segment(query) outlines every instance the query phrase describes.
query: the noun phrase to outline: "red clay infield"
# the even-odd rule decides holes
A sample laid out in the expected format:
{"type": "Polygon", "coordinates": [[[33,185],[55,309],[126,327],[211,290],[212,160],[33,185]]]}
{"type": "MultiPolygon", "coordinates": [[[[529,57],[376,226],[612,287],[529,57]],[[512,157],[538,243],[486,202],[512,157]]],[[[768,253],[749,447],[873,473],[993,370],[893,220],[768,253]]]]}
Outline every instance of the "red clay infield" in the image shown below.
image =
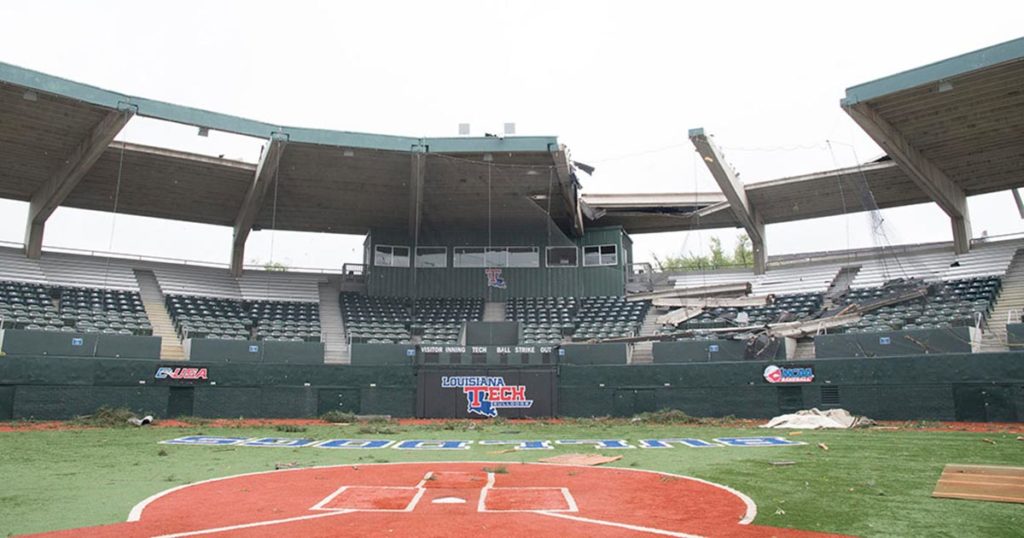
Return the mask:
{"type": "Polygon", "coordinates": [[[572,536],[605,537],[656,536],[727,536],[732,537],[819,536],[823,534],[747,524],[756,516],[756,508],[746,496],[722,486],[687,477],[627,469],[537,464],[463,463],[408,463],[310,468],[267,472],[215,479],[168,490],[136,505],[126,523],[48,533],[44,536],[128,537],[157,536],[352,536],[438,537],[467,536],[486,531],[503,537],[572,536]]]}

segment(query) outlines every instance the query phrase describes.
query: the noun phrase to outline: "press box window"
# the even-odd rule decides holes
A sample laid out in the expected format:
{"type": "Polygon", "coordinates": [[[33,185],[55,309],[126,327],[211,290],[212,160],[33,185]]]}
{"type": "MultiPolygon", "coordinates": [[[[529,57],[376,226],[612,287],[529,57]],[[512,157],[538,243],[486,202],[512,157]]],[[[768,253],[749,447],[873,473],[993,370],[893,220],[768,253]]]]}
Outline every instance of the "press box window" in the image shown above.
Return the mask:
{"type": "Polygon", "coordinates": [[[548,247],[546,253],[548,267],[578,267],[578,251],[576,247],[548,247]]]}
{"type": "Polygon", "coordinates": [[[615,245],[597,245],[595,246],[587,246],[583,247],[584,253],[584,266],[610,266],[617,265],[617,249],[615,245]]]}
{"type": "Polygon", "coordinates": [[[485,249],[474,247],[457,247],[454,249],[453,264],[454,267],[486,267],[485,260],[485,249]]]}
{"type": "Polygon", "coordinates": [[[374,265],[381,267],[409,267],[410,250],[409,247],[381,245],[376,245],[374,255],[374,265]]]}
{"type": "Polygon", "coordinates": [[[535,247],[508,247],[508,267],[539,268],[539,250],[535,247]]]}
{"type": "Polygon", "coordinates": [[[425,268],[447,268],[447,247],[417,247],[416,252],[416,267],[425,268]]]}

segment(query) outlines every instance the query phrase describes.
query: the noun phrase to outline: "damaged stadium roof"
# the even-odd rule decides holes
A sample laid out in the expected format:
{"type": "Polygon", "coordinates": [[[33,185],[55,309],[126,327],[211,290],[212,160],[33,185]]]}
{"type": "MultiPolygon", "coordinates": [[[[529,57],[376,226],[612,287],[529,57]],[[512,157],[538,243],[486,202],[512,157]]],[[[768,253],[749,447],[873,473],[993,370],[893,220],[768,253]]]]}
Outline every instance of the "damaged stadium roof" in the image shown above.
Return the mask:
{"type": "MultiPolygon", "coordinates": [[[[375,227],[417,231],[426,217],[434,227],[468,227],[489,220],[495,210],[506,226],[549,218],[567,235],[580,235],[586,225],[622,225],[630,234],[735,227],[744,224],[722,193],[610,194],[581,193],[571,158],[555,137],[418,138],[281,126],[109,91],[0,62],[0,151],[6,164],[0,169],[0,197],[31,202],[25,250],[38,255],[45,221],[58,205],[110,212],[119,170],[132,179],[121,184],[117,212],[137,215],[236,227],[236,250],[243,248],[250,229],[270,228],[297,231],[362,234],[375,227]],[[262,139],[265,145],[260,165],[112,141],[134,115],[262,139]],[[268,185],[276,180],[276,204],[268,203],[268,185]]],[[[1024,180],[1024,38],[850,88],[842,105],[893,158],[857,166],[742,185],[743,197],[762,225],[936,201],[952,218],[959,249],[970,236],[965,197],[1019,187],[1024,180]]]]}

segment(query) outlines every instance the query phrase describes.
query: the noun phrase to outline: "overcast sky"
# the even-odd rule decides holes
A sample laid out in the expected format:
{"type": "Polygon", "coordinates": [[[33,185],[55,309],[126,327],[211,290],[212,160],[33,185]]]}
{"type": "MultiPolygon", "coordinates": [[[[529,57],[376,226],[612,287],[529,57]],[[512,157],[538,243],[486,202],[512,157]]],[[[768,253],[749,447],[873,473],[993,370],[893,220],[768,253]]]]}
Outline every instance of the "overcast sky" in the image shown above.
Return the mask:
{"type": "MultiPolygon", "coordinates": [[[[286,125],[414,136],[455,136],[459,122],[471,123],[474,135],[499,131],[504,122],[515,122],[519,135],[557,135],[576,159],[597,166],[596,174],[582,179],[587,192],[685,192],[718,190],[687,139],[688,128],[705,127],[746,182],[756,182],[873,160],[882,153],[838,107],[847,87],[1024,35],[1024,3],[1016,2],[714,2],[477,1],[455,2],[55,2],[37,1],[0,3],[0,60],[115,91],[286,125]]],[[[229,261],[231,229],[59,208],[47,224],[44,247],[59,246],[225,262],[229,261]]],[[[264,231],[251,234],[246,259],[274,259],[291,266],[330,267],[361,260],[362,238],[264,231]]],[[[776,254],[874,245],[865,214],[768,226],[768,252],[776,254]]],[[[118,139],[252,161],[259,156],[259,141],[217,133],[197,138],[194,128],[135,118],[118,139]]],[[[897,243],[952,240],[948,219],[934,204],[884,211],[888,240],[897,243]]],[[[1024,232],[1009,191],[969,199],[974,235],[1024,232]]],[[[636,259],[705,249],[713,233],[730,245],[738,229],[636,236],[636,259]]],[[[27,204],[0,200],[0,241],[22,242],[27,204]]]]}

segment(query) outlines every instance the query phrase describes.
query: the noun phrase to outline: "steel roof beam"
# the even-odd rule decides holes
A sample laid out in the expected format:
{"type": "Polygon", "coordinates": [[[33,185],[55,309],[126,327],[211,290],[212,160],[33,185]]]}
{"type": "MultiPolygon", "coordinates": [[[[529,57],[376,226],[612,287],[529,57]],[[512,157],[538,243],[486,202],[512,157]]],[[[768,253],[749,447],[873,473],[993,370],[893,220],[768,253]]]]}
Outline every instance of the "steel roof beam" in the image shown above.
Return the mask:
{"type": "Polygon", "coordinates": [[[554,168],[557,181],[561,191],[567,213],[571,221],[571,228],[574,235],[578,237],[584,234],[583,213],[580,203],[577,183],[573,174],[568,152],[564,146],[559,146],[557,150],[552,152],[552,157],[554,161],[554,168]]]}
{"type": "Polygon", "coordinates": [[[751,240],[754,260],[754,274],[764,274],[766,270],[767,256],[765,245],[765,226],[763,220],[747,198],[745,187],[733,169],[725,161],[721,152],[713,142],[706,136],[702,127],[689,130],[689,137],[725,196],[731,210],[751,240]]]}
{"type": "Polygon", "coordinates": [[[908,175],[951,219],[955,252],[961,254],[970,250],[971,226],[965,191],[932,162],[918,151],[902,133],[887,121],[866,102],[842,106],[851,117],[908,175]]]}
{"type": "Polygon", "coordinates": [[[91,130],[70,154],[66,156],[60,168],[34,192],[31,198],[25,237],[25,251],[28,258],[37,258],[41,257],[42,241],[46,222],[52,214],[65,200],[95,163],[134,114],[134,109],[129,106],[123,109],[110,111],[91,130]]]}
{"type": "Polygon", "coordinates": [[[251,185],[235,220],[232,247],[231,270],[232,276],[239,277],[243,274],[245,246],[249,235],[262,207],[270,185],[276,180],[280,162],[288,137],[276,135],[270,138],[261,156],[251,185]]]}

